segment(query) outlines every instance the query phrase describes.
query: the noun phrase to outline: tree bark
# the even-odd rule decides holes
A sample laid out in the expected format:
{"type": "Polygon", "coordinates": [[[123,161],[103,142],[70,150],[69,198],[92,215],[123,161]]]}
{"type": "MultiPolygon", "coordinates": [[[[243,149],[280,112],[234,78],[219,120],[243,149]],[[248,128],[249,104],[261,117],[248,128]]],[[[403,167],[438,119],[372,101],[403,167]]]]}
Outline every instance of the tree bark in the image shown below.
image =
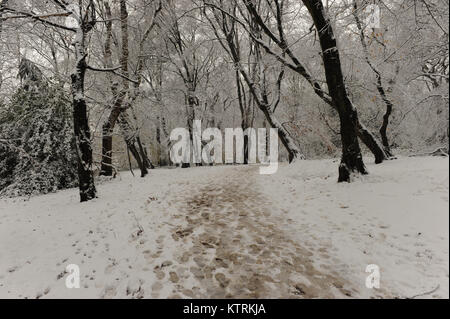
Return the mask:
{"type": "Polygon", "coordinates": [[[114,128],[119,117],[122,111],[121,106],[123,102],[124,96],[124,91],[118,92],[113,86],[113,94],[118,95],[107,120],[104,124],[102,128],[102,160],[100,176],[113,176],[113,163],[112,159],[113,153],[113,136],[114,128]]]}
{"type": "MultiPolygon", "coordinates": [[[[128,14],[127,5],[125,0],[120,0],[120,13],[122,45],[120,59],[121,70],[124,77],[122,83],[122,88],[119,90],[115,85],[111,83],[111,91],[115,97],[115,101],[108,119],[103,128],[102,151],[102,167],[101,174],[107,176],[112,176],[113,171],[112,166],[112,136],[115,126],[118,121],[121,127],[127,147],[135,159],[141,171],[141,176],[144,177],[148,174],[148,169],[154,168],[141,142],[138,131],[133,129],[130,119],[126,111],[131,108],[138,96],[142,76],[141,74],[144,64],[140,56],[136,73],[137,78],[132,89],[130,89],[129,70],[128,66],[129,58],[129,49],[128,14]]],[[[105,43],[105,63],[108,68],[112,68],[112,54],[111,50],[112,32],[112,18],[111,9],[107,1],[105,2],[106,24],[107,35],[105,43]]],[[[159,2],[157,7],[154,12],[152,21],[146,30],[139,44],[139,52],[143,52],[144,44],[155,24],[155,19],[161,8],[161,2],[159,2]]]]}
{"type": "MultiPolygon", "coordinates": [[[[112,150],[113,144],[113,133],[116,122],[120,113],[120,106],[123,101],[124,95],[122,91],[118,93],[117,87],[112,82],[110,78],[109,80],[111,84],[111,89],[114,95],[116,95],[114,104],[107,120],[103,125],[102,132],[102,158],[100,176],[113,176],[112,158],[113,154],[112,150]]],[[[112,13],[108,1],[104,1],[106,20],[105,24],[106,28],[106,38],[104,48],[105,67],[110,68],[112,67],[112,52],[111,48],[112,34],[112,13]]]]}
{"type": "Polygon", "coordinates": [[[143,144],[141,141],[140,135],[136,137],[136,142],[139,148],[139,152],[143,162],[144,166],[148,169],[155,169],[154,165],[153,165],[143,144]]]}
{"type": "Polygon", "coordinates": [[[383,121],[382,125],[380,129],[380,133],[382,140],[385,156],[387,158],[392,158],[393,154],[391,150],[389,140],[387,134],[387,130],[389,125],[390,117],[393,111],[393,104],[387,95],[386,91],[383,86],[381,73],[373,64],[370,60],[369,55],[368,47],[365,39],[363,27],[358,15],[358,8],[357,1],[353,0],[353,15],[355,19],[356,25],[359,31],[360,41],[362,45],[365,58],[366,62],[375,74],[376,78],[376,86],[380,96],[382,100],[386,106],[386,110],[383,117],[383,121]]]}
{"type": "MultiPolygon", "coordinates": [[[[257,8],[252,0],[244,0],[244,3],[249,13],[253,16],[254,20],[261,28],[264,33],[291,59],[292,63],[288,62],[285,57],[274,52],[266,45],[258,39],[254,34],[250,36],[261,45],[265,51],[276,58],[281,63],[306,79],[311,86],[318,97],[333,108],[337,110],[337,108],[327,94],[322,88],[319,82],[310,74],[306,68],[294,54],[291,50],[289,45],[284,37],[284,33],[282,17],[282,5],[277,1],[275,1],[276,9],[277,26],[279,31],[279,38],[272,32],[259,13],[257,8]]],[[[377,165],[381,163],[389,157],[385,153],[381,144],[378,140],[358,119],[358,135],[363,143],[368,147],[375,157],[377,165]]]]}
{"type": "MultiPolygon", "coordinates": [[[[187,124],[190,136],[190,141],[192,145],[191,153],[195,156],[195,152],[201,151],[195,149],[196,146],[194,142],[194,137],[193,126],[195,118],[195,108],[198,104],[198,101],[195,92],[195,88],[191,87],[194,85],[191,83],[186,83],[186,85],[188,89],[188,93],[186,97],[186,104],[187,120],[187,124]]],[[[187,168],[191,167],[191,163],[183,163],[181,168],[187,168]]]]}
{"type": "MultiPolygon", "coordinates": [[[[3,10],[6,6],[7,8],[8,2],[9,0],[0,0],[0,44],[2,40],[3,24],[3,10]]],[[[3,73],[2,75],[3,69],[3,65],[1,65],[0,70],[0,88],[2,87],[3,81],[3,73]]]]}
{"type": "Polygon", "coordinates": [[[146,155],[141,145],[137,130],[133,129],[131,122],[128,115],[126,111],[122,111],[119,117],[118,122],[126,143],[127,147],[133,156],[136,161],[141,172],[141,177],[144,177],[148,175],[148,168],[152,168],[153,166],[149,164],[149,160],[146,155]]]}
{"type": "Polygon", "coordinates": [[[103,126],[102,137],[102,156],[100,176],[113,176],[113,166],[112,157],[113,141],[110,126],[108,122],[107,124],[103,126]]]}
{"type": "Polygon", "coordinates": [[[386,106],[386,110],[384,115],[383,117],[383,121],[382,125],[380,129],[380,133],[382,140],[385,152],[388,157],[392,158],[393,156],[389,141],[387,134],[388,126],[389,126],[390,116],[392,115],[393,109],[393,105],[391,101],[389,100],[383,87],[382,84],[381,76],[377,75],[378,80],[377,81],[377,87],[381,97],[384,102],[386,106]]]}
{"type": "Polygon", "coordinates": [[[388,157],[384,150],[382,146],[379,142],[369,130],[359,121],[358,122],[358,136],[361,140],[369,149],[371,151],[375,158],[375,164],[379,164],[383,163],[384,160],[388,159],[388,157]]]}
{"type": "Polygon", "coordinates": [[[316,29],[319,35],[323,58],[327,82],[331,98],[339,113],[341,129],[342,153],[342,158],[339,170],[339,182],[351,182],[351,178],[352,174],[369,174],[364,164],[358,140],[358,116],[356,108],[352,104],[347,93],[344,81],[337,44],[330,21],[326,16],[321,0],[303,0],[303,2],[312,16],[316,29]]]}
{"type": "MultiPolygon", "coordinates": [[[[247,105],[244,95],[242,83],[238,69],[235,73],[236,84],[238,99],[239,106],[242,118],[241,125],[243,132],[247,132],[245,131],[252,126],[249,116],[249,109],[252,107],[249,100],[247,105]]],[[[249,164],[249,137],[246,133],[244,136],[244,164],[247,165],[249,164]]]]}
{"type": "Polygon", "coordinates": [[[85,47],[85,35],[82,27],[80,26],[77,31],[75,42],[76,67],[71,76],[72,84],[73,106],[73,112],[74,130],[78,159],[78,169],[79,183],[80,199],[82,203],[96,198],[96,189],[94,183],[94,177],[92,167],[93,163],[93,159],[91,141],[91,135],[87,113],[87,106],[85,98],[84,89],[85,74],[87,69],[85,47]]]}
{"type": "MultiPolygon", "coordinates": [[[[222,12],[214,15],[217,25],[212,20],[208,19],[215,32],[217,38],[226,51],[229,53],[235,65],[236,69],[244,79],[257,106],[263,113],[271,127],[277,129],[279,138],[289,155],[289,162],[291,163],[297,159],[302,159],[303,156],[294,141],[285,128],[281,124],[276,117],[268,100],[268,94],[265,90],[265,85],[260,85],[253,80],[245,70],[242,65],[236,29],[236,20],[228,15],[222,12]],[[224,34],[224,38],[217,33],[219,29],[224,34]]],[[[255,57],[255,62],[256,67],[261,67],[261,58],[256,54],[255,57]]],[[[255,41],[254,43],[256,50],[259,50],[259,42],[255,41]]],[[[233,11],[236,11],[236,6],[234,6],[233,11]]],[[[265,72],[262,69],[257,71],[265,72]]]]}

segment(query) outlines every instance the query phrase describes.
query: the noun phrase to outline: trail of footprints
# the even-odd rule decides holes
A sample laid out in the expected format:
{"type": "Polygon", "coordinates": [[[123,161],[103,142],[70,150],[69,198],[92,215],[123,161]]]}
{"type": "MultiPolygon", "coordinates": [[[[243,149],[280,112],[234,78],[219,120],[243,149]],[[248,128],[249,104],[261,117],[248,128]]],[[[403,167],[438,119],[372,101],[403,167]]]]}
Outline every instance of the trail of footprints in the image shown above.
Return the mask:
{"type": "MultiPolygon", "coordinates": [[[[177,216],[180,226],[173,227],[170,239],[159,238],[158,249],[163,249],[162,243],[178,246],[177,253],[174,257],[175,263],[168,261],[156,266],[154,272],[159,281],[152,286],[152,298],[158,298],[163,287],[172,284],[172,298],[315,298],[350,297],[357,292],[349,283],[341,279],[339,275],[331,269],[324,273],[315,268],[312,261],[313,253],[293,241],[276,226],[279,220],[274,220],[270,213],[270,203],[259,193],[255,189],[255,184],[249,179],[229,176],[220,181],[215,180],[204,186],[197,195],[186,199],[181,211],[185,213],[177,216]]],[[[326,255],[327,250],[323,247],[320,253],[326,255]]],[[[179,205],[179,201],[172,205],[179,205]]]]}
{"type": "MultiPolygon", "coordinates": [[[[186,194],[184,199],[178,195],[163,203],[153,199],[147,201],[147,206],[164,211],[171,224],[157,221],[168,233],[150,241],[147,235],[139,226],[129,237],[130,250],[134,245],[138,253],[136,261],[125,258],[118,259],[110,249],[109,239],[117,235],[109,226],[108,215],[102,226],[98,227],[80,239],[75,239],[71,247],[83,266],[94,267],[83,275],[82,288],[101,288],[100,298],[128,297],[133,298],[314,298],[351,297],[358,292],[333,269],[325,264],[319,271],[313,264],[313,254],[317,253],[327,258],[327,246],[315,251],[310,247],[295,242],[276,225],[290,222],[272,216],[270,202],[258,190],[251,170],[256,168],[246,168],[225,176],[214,176],[202,184],[194,196],[186,194]],[[107,262],[102,274],[98,274],[93,263],[100,253],[107,262]]],[[[63,267],[69,262],[67,258],[63,258],[55,265],[62,268],[56,279],[61,282],[67,274],[63,267]]],[[[37,298],[43,297],[50,292],[49,288],[37,293],[37,298]]]]}

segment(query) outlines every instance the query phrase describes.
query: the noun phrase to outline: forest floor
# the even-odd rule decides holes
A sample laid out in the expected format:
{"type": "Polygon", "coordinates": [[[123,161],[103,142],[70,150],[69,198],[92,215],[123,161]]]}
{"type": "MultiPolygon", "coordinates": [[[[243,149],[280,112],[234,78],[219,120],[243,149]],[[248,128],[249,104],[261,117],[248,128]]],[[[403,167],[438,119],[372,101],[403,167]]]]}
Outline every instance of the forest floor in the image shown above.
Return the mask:
{"type": "Polygon", "coordinates": [[[303,161],[290,166],[282,166],[276,175],[260,176],[258,166],[228,166],[154,170],[146,179],[134,178],[125,171],[115,180],[99,182],[99,198],[89,203],[79,204],[77,189],[26,199],[0,199],[0,298],[414,298],[449,298],[449,160],[442,158],[400,158],[380,165],[368,164],[371,175],[360,178],[352,184],[337,184],[337,160],[303,161]],[[70,263],[80,266],[81,289],[68,289],[65,284],[66,268],[70,263]],[[378,265],[381,273],[381,289],[367,289],[366,284],[366,267],[372,264],[378,265]]]}

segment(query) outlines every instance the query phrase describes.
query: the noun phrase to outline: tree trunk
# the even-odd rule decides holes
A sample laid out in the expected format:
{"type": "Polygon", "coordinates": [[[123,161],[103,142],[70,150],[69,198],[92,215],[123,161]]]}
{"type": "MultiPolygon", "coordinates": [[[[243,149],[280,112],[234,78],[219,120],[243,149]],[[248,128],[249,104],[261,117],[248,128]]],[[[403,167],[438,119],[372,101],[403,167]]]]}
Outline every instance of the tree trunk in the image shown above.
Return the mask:
{"type": "MultiPolygon", "coordinates": [[[[247,101],[245,94],[243,85],[241,80],[239,71],[237,69],[235,72],[235,79],[238,98],[238,102],[242,118],[241,125],[243,132],[246,132],[247,129],[252,127],[252,122],[253,120],[250,115],[251,104],[251,100],[247,101]]],[[[249,153],[250,143],[248,135],[244,135],[244,164],[247,165],[249,164],[249,153]]]]}
{"type": "Polygon", "coordinates": [[[390,117],[393,111],[393,105],[391,101],[389,100],[383,87],[382,84],[381,76],[377,74],[378,82],[377,87],[381,97],[384,102],[386,106],[386,111],[384,116],[383,117],[383,121],[382,125],[380,129],[380,134],[382,139],[384,150],[387,156],[391,158],[393,157],[393,153],[392,153],[389,141],[387,134],[387,130],[389,125],[390,117]]]}
{"type": "Polygon", "coordinates": [[[286,149],[289,155],[289,163],[293,162],[297,159],[302,159],[303,156],[291,137],[287,131],[283,126],[278,120],[270,108],[261,106],[260,108],[263,112],[268,123],[269,123],[270,127],[274,128],[278,130],[278,135],[282,143],[286,149]]]}
{"type": "Polygon", "coordinates": [[[358,15],[358,6],[356,0],[353,0],[353,14],[359,33],[360,39],[365,57],[366,62],[375,74],[377,80],[376,84],[378,92],[386,106],[386,110],[385,114],[383,118],[383,123],[380,129],[380,134],[382,138],[385,159],[393,157],[387,135],[387,130],[389,123],[390,117],[392,113],[393,109],[393,103],[389,99],[383,86],[381,73],[372,63],[370,60],[368,47],[365,38],[363,27],[360,19],[358,15]]]}
{"type": "Polygon", "coordinates": [[[132,140],[127,140],[126,143],[129,150],[133,156],[133,157],[136,161],[141,172],[141,177],[145,177],[148,173],[147,169],[141,158],[140,154],[138,150],[132,140]]]}
{"type": "MultiPolygon", "coordinates": [[[[194,145],[193,126],[195,119],[195,108],[198,103],[197,98],[195,94],[195,90],[189,87],[192,85],[189,83],[187,84],[188,90],[188,94],[186,98],[187,100],[186,106],[187,116],[187,123],[190,136],[190,143],[191,143],[193,147],[191,149],[191,155],[195,156],[195,152],[200,151],[195,149],[196,145],[194,145]]],[[[181,168],[187,168],[191,167],[191,163],[183,163],[181,168]]]]}
{"type": "MultiPolygon", "coordinates": [[[[105,176],[112,177],[113,175],[112,157],[113,137],[114,128],[121,111],[120,106],[122,105],[125,94],[123,90],[119,91],[116,85],[112,81],[110,77],[109,79],[113,95],[115,95],[115,100],[113,104],[111,112],[106,123],[104,123],[102,131],[102,159],[100,175],[105,176]]],[[[104,48],[105,68],[112,68],[112,52],[111,48],[112,36],[112,16],[111,9],[108,2],[104,2],[106,18],[106,38],[104,48]]]]}
{"type": "Polygon", "coordinates": [[[161,130],[161,120],[159,114],[156,118],[156,130],[155,135],[156,133],[157,151],[157,165],[160,166],[162,165],[162,149],[161,130]]]}
{"type": "Polygon", "coordinates": [[[170,160],[170,156],[171,142],[169,137],[170,135],[167,129],[167,126],[165,117],[162,113],[161,115],[160,122],[160,130],[162,134],[161,137],[162,137],[161,142],[165,140],[167,144],[165,146],[165,152],[162,152],[160,156],[162,165],[167,166],[165,165],[170,165],[171,161],[170,160]],[[166,155],[161,155],[164,154],[166,155]]]}
{"type": "MultiPolygon", "coordinates": [[[[342,149],[342,158],[339,170],[339,182],[351,182],[351,174],[356,173],[366,175],[368,172],[364,164],[357,136],[357,112],[354,108],[350,111],[342,111],[340,114],[341,131],[342,149]]],[[[349,103],[344,98],[341,102],[345,104],[349,103]]]]}
{"type": "Polygon", "coordinates": [[[85,59],[86,57],[84,43],[84,36],[82,28],[78,28],[76,38],[74,44],[77,64],[75,69],[71,76],[72,84],[73,106],[74,134],[78,157],[78,169],[79,183],[80,199],[82,203],[96,198],[96,189],[94,183],[94,176],[92,168],[93,163],[93,159],[91,143],[91,135],[87,112],[87,106],[84,93],[84,83],[87,66],[85,59]]]}
{"type": "MultiPolygon", "coordinates": [[[[314,90],[314,91],[322,100],[333,108],[337,110],[337,109],[332,100],[328,98],[321,86],[301,63],[299,59],[295,56],[283,35],[284,34],[282,16],[283,18],[283,11],[279,3],[276,3],[277,9],[277,22],[279,33],[279,37],[270,31],[270,29],[262,16],[258,14],[258,9],[252,1],[245,1],[245,4],[250,14],[253,16],[254,20],[269,37],[277,44],[279,48],[288,55],[294,64],[292,65],[285,60],[284,56],[279,55],[266,46],[263,46],[266,52],[272,55],[286,67],[290,68],[297,73],[304,77],[314,90]]],[[[375,156],[377,164],[382,163],[387,157],[381,145],[376,137],[364,127],[364,125],[358,121],[358,129],[362,128],[357,132],[362,141],[370,150],[375,156]]],[[[255,38],[256,34],[252,37],[255,38]]]]}
{"type": "MultiPolygon", "coordinates": [[[[148,169],[154,168],[140,139],[138,130],[134,129],[127,112],[132,106],[139,94],[139,89],[141,81],[141,74],[144,64],[140,57],[136,73],[137,80],[134,83],[134,87],[130,91],[129,74],[129,69],[128,65],[129,55],[129,46],[128,17],[127,4],[125,0],[120,0],[121,39],[122,43],[120,59],[121,71],[124,76],[122,83],[122,88],[119,90],[115,84],[111,82],[111,90],[116,99],[107,122],[103,127],[102,154],[102,166],[101,175],[112,176],[112,134],[117,121],[118,121],[124,136],[128,149],[132,154],[138,164],[141,171],[141,176],[144,177],[148,174],[148,169]]],[[[111,9],[107,1],[105,4],[105,11],[107,19],[106,24],[105,59],[106,68],[112,68],[112,54],[111,50],[112,32],[112,16],[111,9]]],[[[143,52],[144,43],[155,24],[154,20],[144,34],[139,46],[139,52],[143,52]]],[[[154,19],[160,9],[157,9],[154,14],[154,19]]]]}
{"type": "Polygon", "coordinates": [[[379,164],[383,163],[384,160],[388,159],[388,157],[384,150],[382,146],[379,142],[369,130],[359,121],[358,122],[358,132],[357,130],[358,135],[361,140],[369,149],[375,157],[375,164],[379,164]]]}
{"type": "Polygon", "coordinates": [[[114,88],[113,92],[118,95],[115,101],[110,114],[106,122],[104,123],[102,131],[102,160],[100,176],[113,176],[112,156],[113,154],[112,150],[113,144],[113,134],[116,123],[122,111],[121,107],[123,100],[125,96],[124,91],[118,92],[114,88]]]}
{"type": "Polygon", "coordinates": [[[167,163],[165,156],[162,154],[165,154],[165,149],[163,145],[163,140],[168,136],[163,137],[165,130],[165,118],[163,112],[163,98],[162,94],[163,90],[163,63],[162,58],[158,55],[157,64],[156,83],[154,87],[156,102],[157,105],[156,130],[157,153],[158,163],[159,166],[165,166],[167,163]]]}
{"type": "Polygon", "coordinates": [[[107,123],[103,126],[102,135],[102,153],[101,170],[100,175],[103,176],[113,176],[113,170],[112,155],[113,144],[112,131],[111,131],[109,123],[107,123]]]}
{"type": "MultiPolygon", "coordinates": [[[[0,44],[2,40],[3,22],[3,8],[7,7],[8,3],[9,0],[0,0],[0,44]]],[[[3,73],[2,75],[3,69],[3,65],[1,65],[0,68],[0,89],[1,89],[3,81],[3,73]]]]}
{"type": "Polygon", "coordinates": [[[137,130],[134,130],[131,123],[128,115],[126,111],[122,111],[118,119],[118,122],[125,140],[126,145],[136,161],[141,172],[141,177],[144,177],[148,175],[148,169],[150,165],[147,163],[148,159],[144,153],[142,146],[139,145],[140,141],[137,134],[137,130]]]}
{"type": "Polygon", "coordinates": [[[303,0],[303,2],[312,16],[316,29],[319,35],[323,58],[327,82],[331,98],[339,113],[341,129],[342,153],[342,158],[339,170],[339,182],[350,182],[352,174],[368,174],[367,170],[364,164],[358,140],[358,123],[359,123],[357,111],[348,97],[341,68],[340,57],[330,20],[326,16],[321,0],[303,0]]]}
{"type": "Polygon", "coordinates": [[[142,144],[140,136],[137,136],[136,139],[137,144],[139,148],[139,152],[141,156],[144,166],[148,169],[155,169],[154,165],[153,165],[143,144],[142,144]]]}

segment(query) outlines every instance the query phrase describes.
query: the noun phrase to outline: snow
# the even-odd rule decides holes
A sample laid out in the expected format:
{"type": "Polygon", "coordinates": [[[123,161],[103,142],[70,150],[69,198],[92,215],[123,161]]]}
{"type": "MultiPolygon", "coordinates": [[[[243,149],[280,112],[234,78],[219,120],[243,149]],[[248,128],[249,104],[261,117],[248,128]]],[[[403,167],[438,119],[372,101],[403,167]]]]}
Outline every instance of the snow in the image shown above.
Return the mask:
{"type": "Polygon", "coordinates": [[[0,298],[228,298],[409,298],[424,294],[420,298],[449,298],[449,161],[443,158],[401,158],[378,165],[368,165],[371,174],[348,184],[337,184],[338,160],[299,161],[289,166],[283,164],[275,175],[259,175],[259,166],[228,166],[154,170],[146,179],[134,178],[125,171],[115,180],[98,183],[99,199],[80,205],[78,190],[74,189],[28,199],[0,199],[0,298]],[[366,289],[366,267],[372,264],[379,265],[381,274],[381,286],[379,290],[366,289]],[[65,267],[74,263],[80,267],[81,289],[67,289],[65,267]]]}
{"type": "Polygon", "coordinates": [[[334,184],[337,175],[328,161],[299,163],[295,169],[287,167],[265,184],[278,202],[278,207],[284,207],[287,217],[292,220],[291,228],[298,240],[315,251],[323,251],[322,258],[317,258],[316,264],[329,265],[330,260],[334,263],[333,268],[344,276],[359,284],[360,297],[372,297],[371,291],[365,289],[366,267],[374,263],[381,268],[381,284],[384,296],[406,298],[431,291],[439,286],[438,292],[433,296],[448,298],[449,294],[448,263],[449,240],[448,177],[448,159],[434,158],[402,158],[396,161],[390,161],[383,164],[370,166],[371,175],[362,177],[352,184],[334,184]],[[292,169],[298,173],[292,175],[292,169]],[[282,193],[288,188],[288,194],[282,193]]]}

